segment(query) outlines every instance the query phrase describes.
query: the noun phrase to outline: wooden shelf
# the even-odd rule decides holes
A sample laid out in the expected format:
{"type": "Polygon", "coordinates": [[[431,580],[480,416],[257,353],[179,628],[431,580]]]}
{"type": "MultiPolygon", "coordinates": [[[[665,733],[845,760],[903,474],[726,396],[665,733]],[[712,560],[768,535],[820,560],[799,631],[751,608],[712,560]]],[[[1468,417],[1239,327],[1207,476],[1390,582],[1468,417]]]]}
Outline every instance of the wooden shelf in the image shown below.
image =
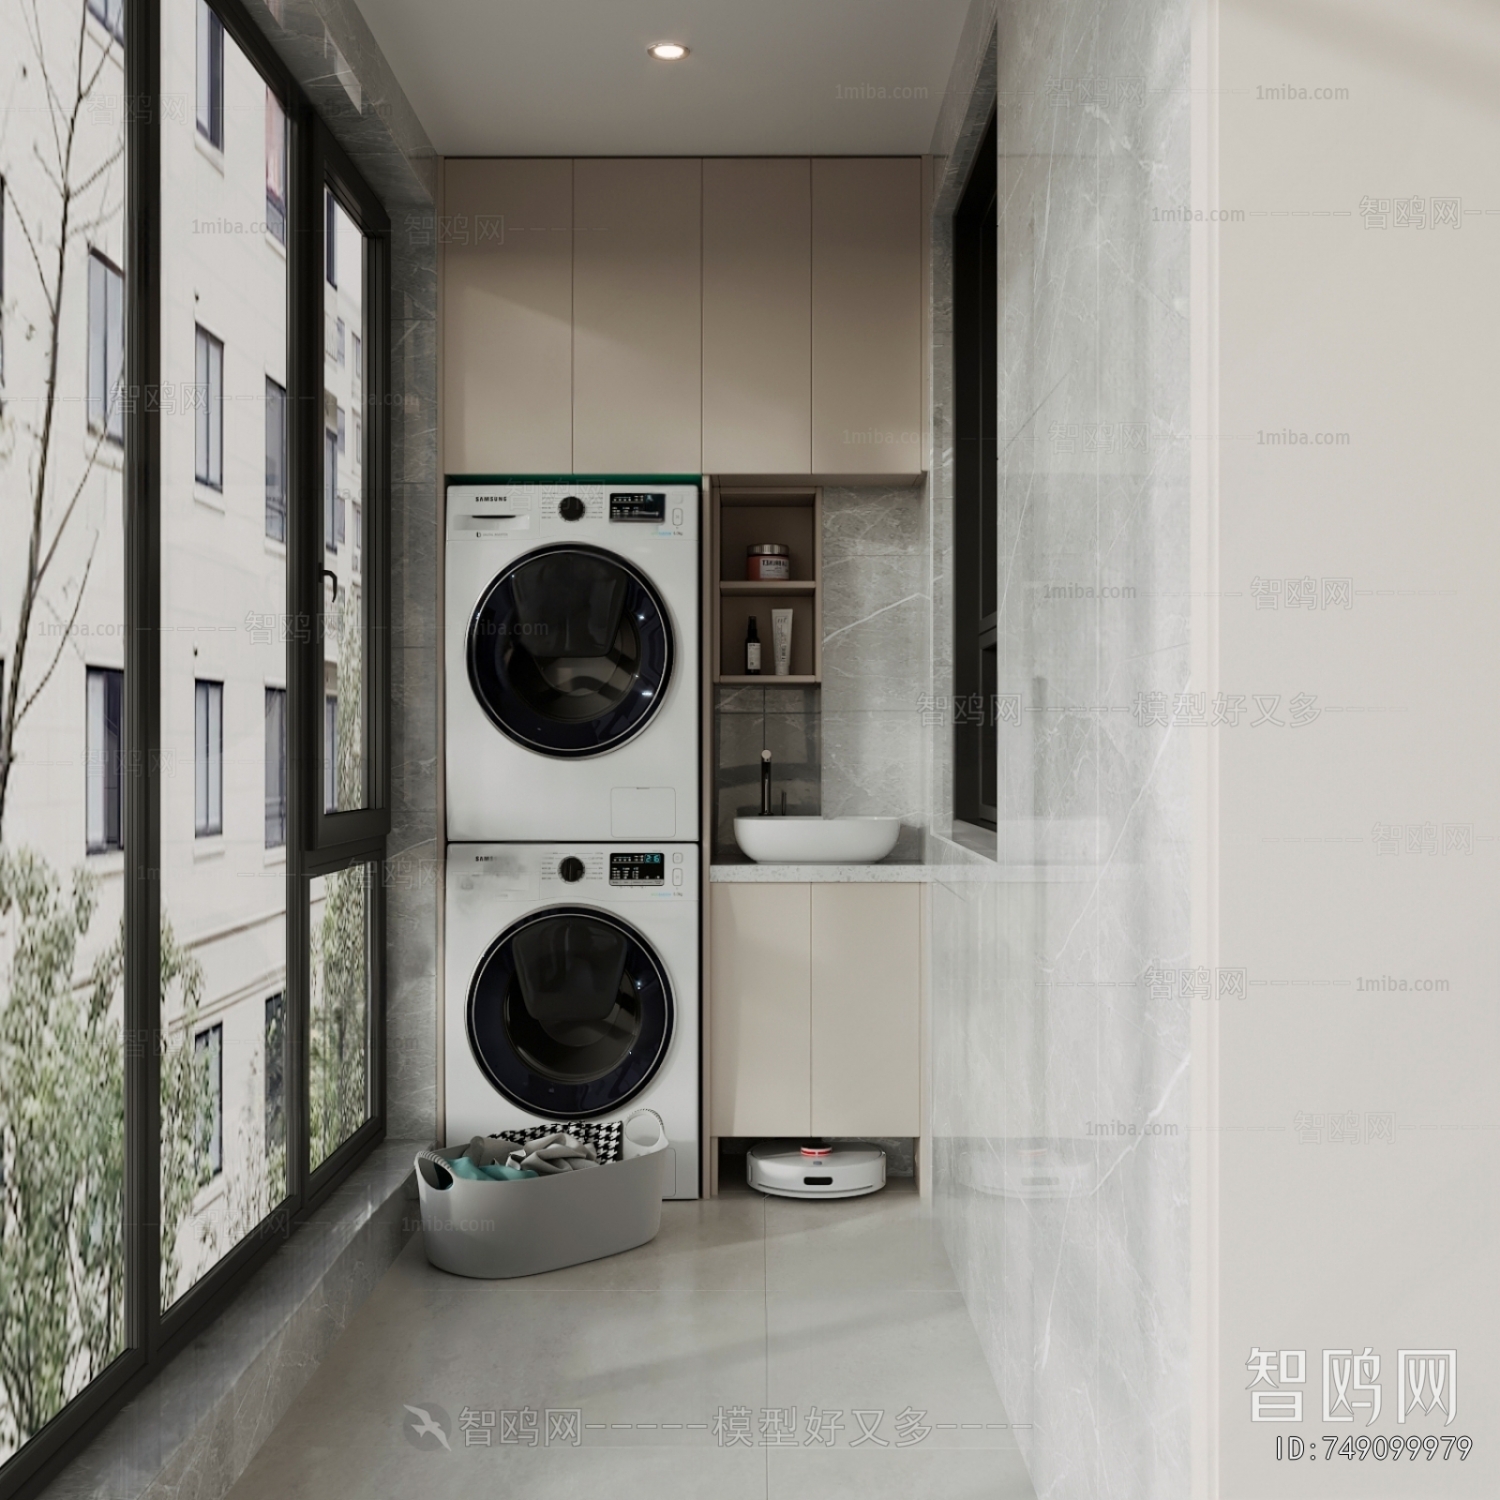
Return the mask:
{"type": "Polygon", "coordinates": [[[809,675],[798,675],[776,676],[773,672],[760,675],[715,675],[715,684],[729,686],[819,686],[821,681],[820,677],[809,675]]]}
{"type": "Polygon", "coordinates": [[[727,595],[773,595],[810,594],[816,592],[818,585],[816,580],[806,579],[790,580],[720,580],[718,586],[720,593],[727,595]]]}

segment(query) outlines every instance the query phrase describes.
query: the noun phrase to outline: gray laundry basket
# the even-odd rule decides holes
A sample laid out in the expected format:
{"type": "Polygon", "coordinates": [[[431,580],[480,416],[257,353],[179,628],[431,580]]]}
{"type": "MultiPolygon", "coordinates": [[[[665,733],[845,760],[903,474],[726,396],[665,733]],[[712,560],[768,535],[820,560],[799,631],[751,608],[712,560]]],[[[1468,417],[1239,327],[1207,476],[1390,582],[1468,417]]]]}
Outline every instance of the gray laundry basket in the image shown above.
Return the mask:
{"type": "Polygon", "coordinates": [[[589,1169],[508,1181],[474,1181],[454,1176],[433,1160],[434,1156],[450,1161],[464,1155],[465,1146],[419,1154],[416,1160],[424,1248],[430,1264],[454,1274],[487,1279],[526,1276],[616,1254],[650,1241],[659,1232],[666,1165],[672,1162],[672,1152],[663,1150],[589,1169]]]}

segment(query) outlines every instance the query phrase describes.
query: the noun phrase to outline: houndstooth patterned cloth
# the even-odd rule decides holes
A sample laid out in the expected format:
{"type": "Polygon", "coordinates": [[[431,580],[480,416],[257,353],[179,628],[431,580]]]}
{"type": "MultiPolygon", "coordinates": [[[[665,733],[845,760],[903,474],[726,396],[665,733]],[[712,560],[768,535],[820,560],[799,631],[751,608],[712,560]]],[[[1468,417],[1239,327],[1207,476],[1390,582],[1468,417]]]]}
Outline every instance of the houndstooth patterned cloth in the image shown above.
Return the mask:
{"type": "Polygon", "coordinates": [[[533,1140],[559,1131],[563,1131],[594,1147],[600,1164],[609,1164],[621,1160],[623,1133],[623,1120],[596,1122],[555,1122],[493,1133],[488,1140],[501,1140],[518,1145],[524,1145],[533,1140]]]}

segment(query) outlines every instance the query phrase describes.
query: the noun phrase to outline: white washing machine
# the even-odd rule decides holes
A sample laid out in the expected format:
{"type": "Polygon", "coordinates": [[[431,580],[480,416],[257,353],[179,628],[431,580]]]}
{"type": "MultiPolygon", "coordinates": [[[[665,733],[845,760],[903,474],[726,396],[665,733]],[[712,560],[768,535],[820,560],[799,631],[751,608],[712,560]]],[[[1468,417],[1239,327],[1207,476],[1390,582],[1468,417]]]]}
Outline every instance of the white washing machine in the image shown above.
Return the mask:
{"type": "Polygon", "coordinates": [[[676,1158],[674,1198],[699,1197],[699,1070],[700,918],[698,848],[668,843],[452,844],[447,850],[445,1057],[446,1139],[451,1142],[539,1123],[622,1116],[646,1106],[660,1114],[676,1158]]]}
{"type": "Polygon", "coordinates": [[[699,830],[700,490],[698,483],[592,482],[575,484],[549,482],[455,483],[447,488],[446,595],[446,805],[448,840],[697,840],[699,830]]]}

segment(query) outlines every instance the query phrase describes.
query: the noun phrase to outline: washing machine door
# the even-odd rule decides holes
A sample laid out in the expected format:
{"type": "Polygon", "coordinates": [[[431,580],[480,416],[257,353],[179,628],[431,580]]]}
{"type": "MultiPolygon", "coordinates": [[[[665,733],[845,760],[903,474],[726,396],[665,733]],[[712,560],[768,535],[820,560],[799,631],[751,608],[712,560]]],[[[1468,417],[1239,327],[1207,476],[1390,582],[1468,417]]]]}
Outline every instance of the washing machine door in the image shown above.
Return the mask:
{"type": "Polygon", "coordinates": [[[491,721],[512,739],[543,755],[565,758],[597,755],[622,745],[646,728],[662,703],[672,671],[673,641],[666,608],[648,577],[618,555],[591,546],[562,544],[537,549],[516,560],[492,581],[471,617],[467,643],[469,676],[475,694],[491,721]]]}
{"type": "Polygon", "coordinates": [[[673,998],[665,970],[646,938],[630,925],[599,909],[546,908],[510,926],[490,947],[477,969],[469,990],[467,1029],[473,1055],[493,1086],[510,1102],[550,1120],[609,1114],[646,1087],[665,1059],[673,1027],[673,998]]]}

